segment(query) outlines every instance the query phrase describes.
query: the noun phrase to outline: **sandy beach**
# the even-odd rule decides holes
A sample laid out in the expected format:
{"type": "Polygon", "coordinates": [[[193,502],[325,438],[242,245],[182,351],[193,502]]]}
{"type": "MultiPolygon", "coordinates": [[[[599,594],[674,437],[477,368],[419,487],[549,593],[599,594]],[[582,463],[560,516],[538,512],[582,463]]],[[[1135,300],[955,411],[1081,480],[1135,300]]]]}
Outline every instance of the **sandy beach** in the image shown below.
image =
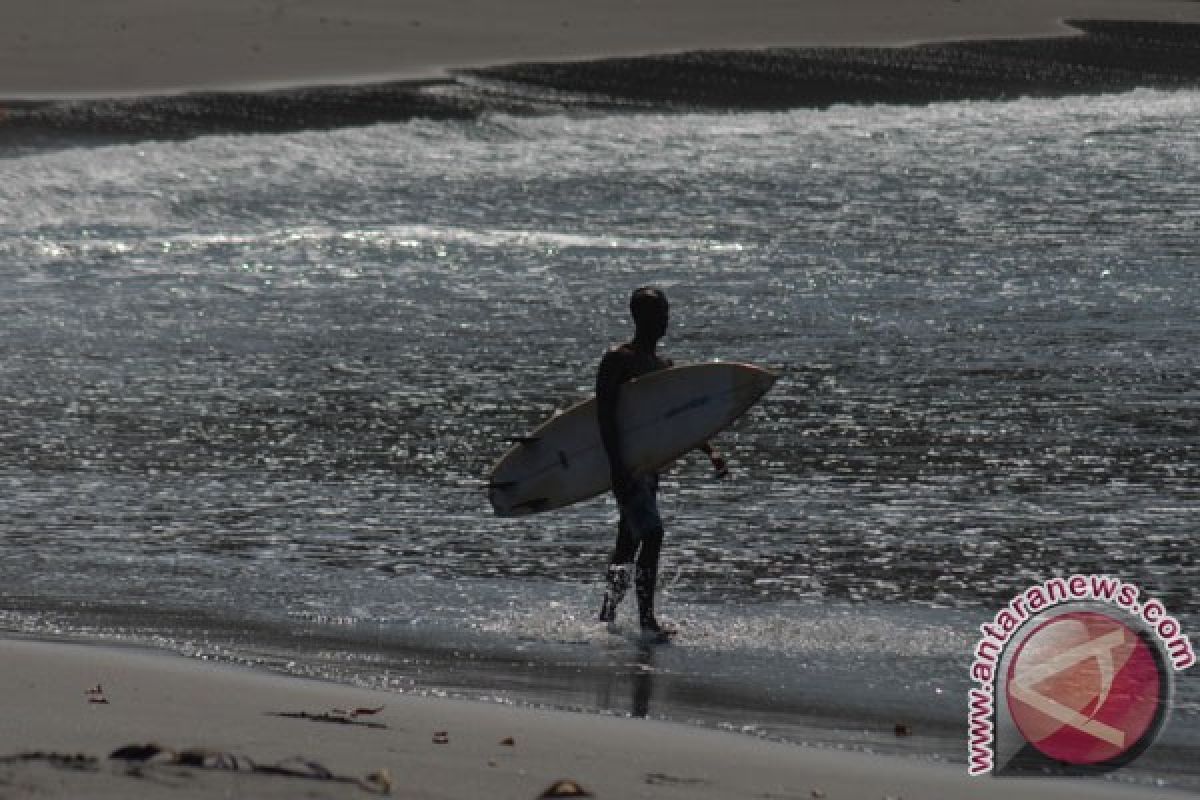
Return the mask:
{"type": "Polygon", "coordinates": [[[697,50],[819,46],[887,46],[923,42],[1063,35],[1072,32],[1063,19],[1149,20],[1200,23],[1200,4],[1175,0],[1012,0],[1000,4],[969,0],[847,0],[843,2],[793,3],[782,0],[753,0],[748,3],[618,0],[566,5],[539,0],[518,0],[498,6],[473,0],[445,3],[420,0],[400,4],[383,0],[304,0],[260,2],[229,0],[164,4],[146,0],[118,0],[99,5],[52,0],[9,4],[0,27],[0,97],[18,98],[165,93],[202,89],[239,89],[442,78],[450,70],[517,62],[567,61],[697,50]]]}
{"type": "Polygon", "coordinates": [[[1016,792],[1026,798],[1170,798],[1184,795],[1100,781],[968,778],[963,767],[850,752],[796,747],[741,735],[653,721],[560,712],[366,690],[122,647],[9,639],[0,642],[0,691],[5,711],[0,731],[0,797],[180,798],[267,797],[355,798],[387,793],[399,798],[535,798],[560,781],[571,781],[598,798],[658,797],[862,800],[969,797],[1002,799],[1016,792]]]}

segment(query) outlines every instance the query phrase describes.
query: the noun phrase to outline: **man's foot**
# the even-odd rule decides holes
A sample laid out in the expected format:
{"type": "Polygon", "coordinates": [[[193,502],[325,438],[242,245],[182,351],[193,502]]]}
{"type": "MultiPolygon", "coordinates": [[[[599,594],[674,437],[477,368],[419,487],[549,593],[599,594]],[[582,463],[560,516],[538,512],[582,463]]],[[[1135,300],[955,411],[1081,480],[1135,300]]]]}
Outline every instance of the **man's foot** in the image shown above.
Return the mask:
{"type": "Polygon", "coordinates": [[[606,576],[607,585],[599,616],[599,621],[610,623],[615,621],[617,609],[625,595],[631,583],[631,565],[617,564],[609,567],[606,576]]]}
{"type": "Polygon", "coordinates": [[[611,623],[615,622],[617,605],[612,599],[610,593],[606,592],[602,604],[598,617],[600,622],[611,623]]]}
{"type": "Polygon", "coordinates": [[[639,619],[643,641],[650,642],[665,642],[677,632],[673,627],[661,625],[655,617],[655,604],[654,599],[657,580],[657,570],[652,567],[638,567],[635,578],[635,587],[639,610],[639,619]]]}
{"type": "Polygon", "coordinates": [[[641,627],[641,636],[644,641],[659,643],[665,643],[678,633],[677,629],[670,625],[665,625],[660,623],[652,616],[643,616],[640,621],[641,627]]]}

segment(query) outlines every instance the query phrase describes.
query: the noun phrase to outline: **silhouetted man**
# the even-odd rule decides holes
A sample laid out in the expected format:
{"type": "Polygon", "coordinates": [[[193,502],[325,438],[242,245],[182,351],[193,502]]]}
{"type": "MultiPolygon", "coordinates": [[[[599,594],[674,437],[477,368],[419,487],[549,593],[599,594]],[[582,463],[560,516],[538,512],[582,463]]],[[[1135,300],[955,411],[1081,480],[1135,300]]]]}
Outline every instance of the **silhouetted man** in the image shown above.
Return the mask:
{"type": "MultiPolygon", "coordinates": [[[[658,474],[650,472],[634,474],[623,461],[618,414],[618,403],[621,385],[634,378],[672,366],[671,362],[657,353],[658,342],[666,334],[669,318],[669,307],[665,294],[657,289],[645,287],[634,290],[629,307],[636,327],[633,341],[612,348],[603,357],[598,371],[596,388],[598,420],[601,438],[609,459],[613,492],[620,510],[617,540],[606,575],[606,591],[599,617],[601,621],[613,622],[618,607],[631,583],[635,586],[641,630],[648,635],[663,641],[675,631],[659,624],[655,617],[654,603],[659,557],[664,535],[663,524],[657,508],[658,474]]],[[[725,461],[706,443],[701,448],[709,457],[719,475],[725,472],[725,461]]]]}

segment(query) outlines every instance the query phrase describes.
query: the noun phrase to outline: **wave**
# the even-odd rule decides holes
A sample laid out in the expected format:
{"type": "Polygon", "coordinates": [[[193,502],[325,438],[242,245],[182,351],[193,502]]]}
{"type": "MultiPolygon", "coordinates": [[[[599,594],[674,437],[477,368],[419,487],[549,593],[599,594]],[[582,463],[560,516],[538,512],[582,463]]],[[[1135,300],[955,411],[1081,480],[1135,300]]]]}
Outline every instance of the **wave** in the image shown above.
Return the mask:
{"type": "Polygon", "coordinates": [[[921,104],[967,100],[993,100],[1027,96],[1054,97],[1145,88],[1177,89],[1200,86],[1200,26],[1181,23],[1082,21],[1071,23],[1082,35],[1039,39],[926,44],[900,48],[785,48],[743,51],[708,51],[563,63],[516,64],[458,72],[446,80],[300,88],[266,91],[195,92],[180,95],[79,100],[7,102],[0,109],[0,156],[36,149],[125,141],[190,138],[201,135],[319,130],[422,118],[471,120],[493,113],[534,114],[588,111],[739,111],[826,108],[836,104],[921,104]]]}

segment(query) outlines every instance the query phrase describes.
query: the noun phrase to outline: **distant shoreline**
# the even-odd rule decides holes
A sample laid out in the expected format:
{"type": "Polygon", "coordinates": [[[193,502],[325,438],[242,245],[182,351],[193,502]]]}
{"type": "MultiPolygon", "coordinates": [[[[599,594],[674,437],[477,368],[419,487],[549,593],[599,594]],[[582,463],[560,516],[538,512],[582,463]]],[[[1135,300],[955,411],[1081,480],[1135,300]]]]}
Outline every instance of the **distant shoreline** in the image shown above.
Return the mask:
{"type": "Polygon", "coordinates": [[[261,92],[273,89],[441,80],[461,71],[508,64],[561,63],[715,51],[756,51],[769,48],[895,48],[916,44],[1065,37],[1075,33],[1069,20],[1148,21],[1200,24],[1200,4],[1187,0],[1007,0],[1000,4],[969,0],[811,0],[803,3],[751,0],[732,5],[722,0],[593,0],[587,3],[554,3],[543,0],[510,0],[500,5],[482,0],[383,2],[379,0],[205,0],[164,4],[155,0],[120,0],[92,4],[61,0],[42,0],[36,3],[9,3],[0,30],[0,99],[48,99],[155,96],[197,91],[261,92]]]}
{"type": "Polygon", "coordinates": [[[197,92],[174,95],[0,103],[0,145],[58,146],[64,144],[187,138],[200,135],[317,130],[415,119],[470,119],[489,112],[528,114],[621,109],[631,111],[774,111],[845,104],[904,104],[1117,92],[1141,88],[1173,89],[1200,86],[1200,23],[1072,21],[1083,35],[1050,38],[976,41],[879,48],[789,48],[758,50],[722,50],[573,62],[515,64],[463,71],[445,79],[255,91],[197,92]]]}

